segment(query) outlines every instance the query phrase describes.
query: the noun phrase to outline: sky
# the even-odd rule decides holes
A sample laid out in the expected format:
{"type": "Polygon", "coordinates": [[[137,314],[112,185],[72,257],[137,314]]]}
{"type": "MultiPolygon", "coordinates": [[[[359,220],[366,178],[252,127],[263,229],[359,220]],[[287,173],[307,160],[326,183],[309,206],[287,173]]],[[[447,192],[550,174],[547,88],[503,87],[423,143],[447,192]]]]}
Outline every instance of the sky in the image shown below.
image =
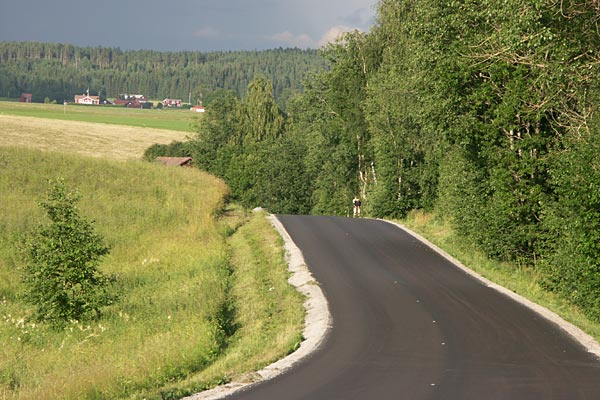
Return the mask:
{"type": "Polygon", "coordinates": [[[78,46],[118,47],[122,50],[195,51],[217,51],[262,50],[282,47],[317,48],[330,41],[343,31],[358,29],[366,32],[374,24],[377,0],[33,0],[0,0],[0,41],[30,41],[68,43],[78,46]]]}

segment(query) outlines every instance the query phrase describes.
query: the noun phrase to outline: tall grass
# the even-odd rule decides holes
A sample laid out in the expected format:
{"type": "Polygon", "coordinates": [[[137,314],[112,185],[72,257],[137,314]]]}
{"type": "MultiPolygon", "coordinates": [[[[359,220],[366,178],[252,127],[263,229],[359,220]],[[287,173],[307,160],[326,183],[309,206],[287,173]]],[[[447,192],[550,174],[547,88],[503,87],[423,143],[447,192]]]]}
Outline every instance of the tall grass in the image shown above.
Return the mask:
{"type": "Polygon", "coordinates": [[[176,398],[237,377],[269,363],[293,350],[300,340],[303,315],[301,296],[286,283],[287,273],[279,237],[261,214],[248,216],[240,209],[221,215],[228,190],[220,180],[193,169],[171,168],[140,162],[120,162],[0,146],[0,319],[0,399],[61,399],[176,398]],[[111,246],[111,253],[100,266],[102,272],[119,276],[116,288],[121,300],[108,308],[100,321],[89,323],[74,321],[61,331],[30,322],[31,308],[22,301],[21,269],[25,266],[19,251],[19,242],[46,218],[37,204],[48,187],[47,180],[58,177],[80,190],[84,196],[78,205],[82,215],[95,221],[95,227],[111,246]]]}
{"type": "Polygon", "coordinates": [[[142,388],[156,388],[205,368],[220,354],[224,339],[214,320],[227,301],[226,287],[230,274],[226,244],[218,233],[214,215],[222,206],[227,189],[221,181],[193,169],[171,169],[139,162],[121,163],[18,149],[0,147],[0,328],[0,397],[20,399],[39,398],[113,398],[124,397],[142,388]],[[113,251],[100,267],[104,272],[118,274],[120,302],[106,310],[106,316],[99,322],[87,324],[73,322],[64,331],[56,332],[45,326],[29,322],[30,309],[21,299],[19,240],[44,218],[37,204],[47,187],[47,178],[63,177],[68,184],[79,188],[84,197],[80,204],[82,214],[96,221],[96,228],[106,239],[113,251]]]}
{"type": "Polygon", "coordinates": [[[230,249],[232,272],[230,284],[230,293],[233,299],[234,327],[235,331],[228,341],[222,356],[203,371],[184,380],[175,382],[167,386],[161,393],[163,398],[179,398],[202,390],[214,383],[234,381],[243,382],[250,382],[254,380],[252,372],[261,369],[297,349],[302,339],[302,332],[304,317],[303,296],[286,282],[289,274],[284,257],[282,240],[262,213],[252,215],[243,223],[236,222],[237,211],[234,215],[234,228],[223,231],[227,235],[231,234],[227,241],[230,249]]]}

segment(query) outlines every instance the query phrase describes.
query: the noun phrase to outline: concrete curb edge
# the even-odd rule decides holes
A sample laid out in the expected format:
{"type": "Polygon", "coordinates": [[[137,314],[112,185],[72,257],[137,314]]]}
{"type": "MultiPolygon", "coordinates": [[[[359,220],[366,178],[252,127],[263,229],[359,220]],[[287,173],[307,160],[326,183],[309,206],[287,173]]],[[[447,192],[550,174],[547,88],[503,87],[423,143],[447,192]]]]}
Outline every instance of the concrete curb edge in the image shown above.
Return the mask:
{"type": "Polygon", "coordinates": [[[266,380],[271,379],[285,372],[300,361],[314,352],[324,341],[332,325],[328,304],[323,292],[307,267],[301,252],[276,216],[269,214],[268,218],[284,241],[284,247],[291,277],[287,281],[306,297],[304,305],[306,312],[303,334],[304,338],[297,350],[280,360],[254,373],[258,378],[250,382],[232,382],[186,397],[181,400],[215,400],[224,398],[242,390],[246,390],[255,385],[266,380]]]}
{"type": "Polygon", "coordinates": [[[531,309],[546,319],[560,327],[578,342],[590,353],[600,358],[600,345],[593,337],[586,333],[576,326],[565,320],[557,314],[542,306],[537,304],[530,300],[489,280],[468,268],[459,261],[437,246],[422,236],[403,225],[395,222],[381,219],[381,221],[387,222],[396,226],[414,237],[451,262],[457,267],[486,285],[511,298],[521,304],[531,309]]]}

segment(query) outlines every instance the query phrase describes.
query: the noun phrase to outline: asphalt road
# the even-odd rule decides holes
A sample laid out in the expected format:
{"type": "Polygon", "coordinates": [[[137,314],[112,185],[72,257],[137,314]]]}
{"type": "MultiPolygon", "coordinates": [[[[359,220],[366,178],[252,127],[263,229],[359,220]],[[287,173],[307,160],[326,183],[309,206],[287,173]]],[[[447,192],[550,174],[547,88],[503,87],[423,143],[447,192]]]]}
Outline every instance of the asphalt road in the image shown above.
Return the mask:
{"type": "Polygon", "coordinates": [[[483,400],[600,399],[600,362],[557,327],[515,301],[482,284],[400,229],[386,222],[372,220],[306,216],[278,216],[301,251],[310,269],[324,291],[329,303],[333,326],[323,344],[317,351],[286,373],[236,394],[227,399],[261,400],[406,399],[483,400]]]}

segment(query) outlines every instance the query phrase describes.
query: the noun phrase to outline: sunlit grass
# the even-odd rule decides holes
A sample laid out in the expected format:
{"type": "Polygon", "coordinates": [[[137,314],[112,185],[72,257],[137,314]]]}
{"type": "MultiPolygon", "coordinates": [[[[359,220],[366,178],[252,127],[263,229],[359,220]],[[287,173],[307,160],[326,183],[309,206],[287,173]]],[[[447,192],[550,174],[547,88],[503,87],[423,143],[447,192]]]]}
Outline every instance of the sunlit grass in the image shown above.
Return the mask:
{"type": "Polygon", "coordinates": [[[184,140],[187,135],[185,132],[125,126],[42,118],[0,114],[0,145],[7,146],[17,146],[44,150],[78,154],[88,156],[122,160],[141,159],[145,150],[154,143],[161,143],[166,144],[176,140],[184,140]]]}
{"type": "Polygon", "coordinates": [[[48,119],[97,123],[155,129],[171,130],[185,132],[192,132],[194,124],[203,116],[188,110],[166,109],[162,110],[156,109],[128,109],[124,107],[107,106],[90,106],[69,104],[65,106],[61,104],[47,104],[0,101],[0,115],[7,115],[42,118],[48,119]]]}
{"type": "Polygon", "coordinates": [[[168,168],[140,162],[122,163],[20,149],[0,147],[0,322],[0,397],[20,399],[39,398],[119,398],[141,389],[159,388],[172,381],[188,376],[212,363],[222,351],[222,334],[215,325],[215,317],[229,300],[227,290],[230,275],[229,254],[214,217],[222,207],[227,188],[220,180],[196,170],[168,168]],[[107,309],[104,319],[91,323],[72,323],[62,332],[28,321],[31,309],[21,300],[20,270],[24,265],[19,253],[19,241],[45,218],[36,203],[47,189],[47,179],[63,177],[67,184],[78,188],[84,195],[80,205],[82,215],[94,220],[97,228],[113,250],[101,265],[102,272],[118,274],[119,280],[116,289],[120,296],[119,302],[107,309]]]}
{"type": "MultiPolygon", "coordinates": [[[[208,387],[213,383],[236,381],[246,382],[252,380],[252,372],[260,369],[290,353],[298,347],[302,339],[302,332],[304,317],[303,296],[286,282],[289,275],[282,247],[282,240],[274,230],[263,214],[252,214],[246,223],[237,229],[227,241],[230,247],[233,270],[231,281],[231,295],[234,300],[236,332],[230,339],[222,357],[200,373],[168,386],[163,393],[176,398],[194,393],[208,387]]],[[[235,214],[232,223],[238,225],[235,214]]]]}
{"type": "MultiPolygon", "coordinates": [[[[62,120],[62,106],[0,104],[0,286],[0,399],[98,399],[139,398],[156,399],[193,393],[261,367],[293,350],[300,339],[303,315],[302,298],[286,283],[287,273],[279,237],[261,214],[247,215],[243,209],[225,204],[227,189],[222,181],[194,169],[168,168],[138,161],[147,147],[154,143],[168,143],[186,138],[186,132],[106,124],[120,121],[114,112],[144,113],[139,110],[103,110],[90,107],[72,107],[83,122],[62,120]],[[118,303],[108,308],[100,321],[82,323],[74,321],[62,332],[28,320],[31,310],[22,300],[21,270],[25,263],[19,249],[20,241],[46,218],[38,204],[48,187],[48,180],[59,178],[82,192],[83,198],[79,204],[82,215],[95,221],[95,227],[112,248],[110,254],[100,266],[102,272],[119,276],[114,290],[120,294],[118,303]],[[91,123],[90,113],[96,113],[103,123],[91,123]],[[223,318],[229,318],[229,332],[224,331],[223,318]],[[6,106],[22,111],[6,113],[6,106]]],[[[178,112],[169,110],[157,115],[164,117],[178,112]]]]}
{"type": "Polygon", "coordinates": [[[227,188],[220,180],[194,169],[165,167],[138,161],[121,162],[11,147],[0,147],[0,335],[0,399],[77,399],[156,398],[189,394],[238,377],[268,364],[292,351],[301,339],[303,318],[302,297],[286,282],[288,274],[280,238],[262,214],[246,215],[243,209],[229,207],[224,210],[227,188]],[[121,296],[116,304],[107,308],[101,321],[73,322],[60,332],[30,321],[31,309],[22,299],[21,269],[25,266],[19,250],[19,242],[46,219],[38,204],[48,187],[48,179],[64,178],[66,184],[78,188],[84,197],[79,204],[82,215],[95,221],[95,227],[112,249],[99,268],[102,272],[119,276],[114,290],[121,296]],[[222,326],[224,312],[230,320],[230,333],[222,326]]]}

